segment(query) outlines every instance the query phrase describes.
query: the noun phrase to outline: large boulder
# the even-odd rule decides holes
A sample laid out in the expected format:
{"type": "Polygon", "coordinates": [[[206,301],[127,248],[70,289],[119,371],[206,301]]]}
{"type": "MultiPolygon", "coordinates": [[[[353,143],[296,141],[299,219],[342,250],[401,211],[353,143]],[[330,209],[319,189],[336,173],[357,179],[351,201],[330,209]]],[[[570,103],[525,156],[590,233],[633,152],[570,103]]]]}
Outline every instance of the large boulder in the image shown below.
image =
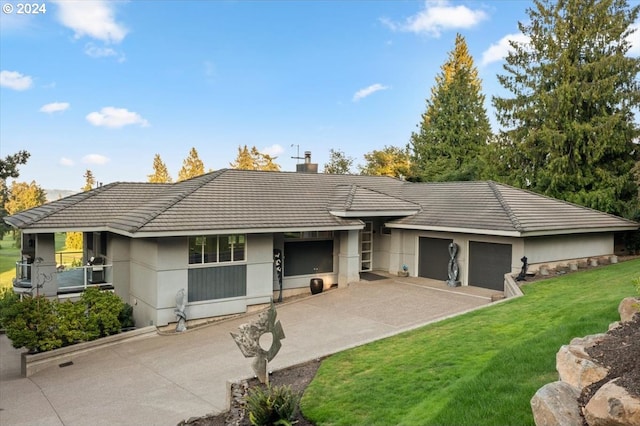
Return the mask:
{"type": "Polygon", "coordinates": [[[608,369],[595,363],[585,351],[584,346],[576,344],[562,346],[556,355],[556,368],[559,374],[560,380],[565,382],[581,390],[581,389],[605,378],[608,373],[608,369]]]}
{"type": "Polygon", "coordinates": [[[589,426],[623,426],[640,425],[640,398],[631,394],[624,388],[616,384],[616,379],[602,386],[593,396],[584,408],[584,417],[589,426]]]}
{"type": "Polygon", "coordinates": [[[582,426],[582,419],[578,402],[578,398],[580,394],[580,390],[562,381],[556,381],[545,385],[536,392],[530,402],[536,426],[582,426]]]}
{"type": "Polygon", "coordinates": [[[626,322],[631,321],[634,315],[640,312],[640,298],[632,297],[627,297],[622,300],[619,305],[618,310],[622,322],[626,322]]]}

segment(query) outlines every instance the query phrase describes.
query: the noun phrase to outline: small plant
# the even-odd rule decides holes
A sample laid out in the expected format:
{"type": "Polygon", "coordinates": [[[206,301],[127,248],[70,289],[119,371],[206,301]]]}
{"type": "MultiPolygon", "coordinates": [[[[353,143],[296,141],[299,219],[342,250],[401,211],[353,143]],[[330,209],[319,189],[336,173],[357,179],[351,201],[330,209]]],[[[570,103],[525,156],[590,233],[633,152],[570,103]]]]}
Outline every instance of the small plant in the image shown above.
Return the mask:
{"type": "Polygon", "coordinates": [[[300,399],[300,395],[292,390],[290,386],[259,386],[250,390],[246,399],[246,408],[249,414],[249,420],[253,426],[266,426],[277,425],[288,426],[292,425],[300,399]]]}

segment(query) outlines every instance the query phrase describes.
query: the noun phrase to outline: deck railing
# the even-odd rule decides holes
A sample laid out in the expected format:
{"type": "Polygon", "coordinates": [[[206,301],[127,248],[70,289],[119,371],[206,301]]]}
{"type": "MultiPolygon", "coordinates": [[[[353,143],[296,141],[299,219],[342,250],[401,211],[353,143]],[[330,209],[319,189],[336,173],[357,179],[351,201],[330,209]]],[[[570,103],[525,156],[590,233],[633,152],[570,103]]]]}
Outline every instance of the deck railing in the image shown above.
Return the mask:
{"type": "MultiPolygon", "coordinates": [[[[55,274],[57,285],[57,293],[64,293],[84,291],[89,287],[102,287],[109,284],[108,280],[111,275],[112,264],[106,264],[104,265],[89,265],[72,268],[57,268],[55,274]]],[[[52,278],[50,274],[41,273],[36,277],[32,276],[33,268],[33,263],[22,261],[16,262],[16,278],[14,282],[14,288],[24,289],[20,292],[28,292],[34,290],[52,278]]]]}

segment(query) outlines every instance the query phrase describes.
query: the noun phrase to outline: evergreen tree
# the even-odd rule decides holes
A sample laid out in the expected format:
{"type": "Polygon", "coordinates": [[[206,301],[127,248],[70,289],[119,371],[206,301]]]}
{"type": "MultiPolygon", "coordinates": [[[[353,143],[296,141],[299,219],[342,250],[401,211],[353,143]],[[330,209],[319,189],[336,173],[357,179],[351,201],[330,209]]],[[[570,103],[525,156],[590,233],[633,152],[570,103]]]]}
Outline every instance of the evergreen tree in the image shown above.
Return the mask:
{"type": "Polygon", "coordinates": [[[178,181],[183,181],[195,177],[199,176],[205,173],[204,164],[199,158],[196,148],[191,148],[188,157],[183,161],[183,165],[179,173],[178,177],[178,181]]]}
{"type": "Polygon", "coordinates": [[[147,176],[150,183],[171,183],[172,181],[167,168],[165,164],[162,160],[159,154],[155,154],[153,164],[153,174],[147,176]]]}
{"type": "Polygon", "coordinates": [[[410,157],[409,148],[402,148],[391,146],[386,146],[381,150],[375,150],[364,155],[366,162],[366,166],[358,166],[360,170],[361,174],[375,176],[387,176],[400,178],[407,177],[410,172],[410,157]]]}
{"type": "Polygon", "coordinates": [[[85,184],[82,188],[82,191],[88,191],[94,188],[96,181],[91,170],[87,169],[84,175],[83,176],[85,179],[85,184]]]}
{"type": "Polygon", "coordinates": [[[339,150],[330,149],[330,157],[329,162],[325,164],[324,169],[324,174],[351,174],[351,169],[354,159],[346,155],[343,151],[339,150]]]}
{"type": "Polygon", "coordinates": [[[6,183],[6,179],[19,177],[18,165],[24,165],[30,156],[29,152],[22,150],[15,154],[6,156],[4,160],[0,158],[0,236],[2,235],[10,229],[8,225],[1,219],[7,215],[7,212],[4,206],[8,199],[9,195],[9,191],[6,183]]]}
{"type": "Polygon", "coordinates": [[[629,7],[626,0],[534,0],[535,6],[528,9],[529,23],[519,23],[520,31],[530,39],[528,43],[512,43],[513,50],[508,54],[504,67],[506,74],[498,76],[499,81],[514,97],[493,97],[498,119],[504,130],[501,141],[505,164],[503,170],[508,182],[548,195],[614,214],[629,215],[637,189],[631,170],[638,158],[639,151],[633,142],[639,131],[634,121],[634,108],[639,107],[640,87],[637,78],[640,67],[640,59],[626,56],[630,48],[629,35],[634,31],[632,25],[637,19],[640,6],[629,7]]]}
{"type": "Polygon", "coordinates": [[[238,155],[236,159],[232,164],[231,162],[229,167],[240,170],[251,170],[274,171],[280,171],[280,166],[273,161],[276,159],[270,156],[271,155],[260,153],[254,145],[250,151],[246,145],[243,147],[238,146],[238,155]]]}
{"type": "Polygon", "coordinates": [[[435,86],[431,90],[431,97],[426,102],[427,107],[419,127],[419,132],[412,133],[410,142],[413,152],[412,156],[413,178],[417,180],[434,181],[469,180],[477,179],[481,172],[479,157],[491,136],[491,130],[484,103],[484,96],[481,92],[481,83],[473,59],[469,53],[464,37],[457,34],[454,49],[450,52],[447,60],[441,67],[441,72],[436,78],[435,86]]]}

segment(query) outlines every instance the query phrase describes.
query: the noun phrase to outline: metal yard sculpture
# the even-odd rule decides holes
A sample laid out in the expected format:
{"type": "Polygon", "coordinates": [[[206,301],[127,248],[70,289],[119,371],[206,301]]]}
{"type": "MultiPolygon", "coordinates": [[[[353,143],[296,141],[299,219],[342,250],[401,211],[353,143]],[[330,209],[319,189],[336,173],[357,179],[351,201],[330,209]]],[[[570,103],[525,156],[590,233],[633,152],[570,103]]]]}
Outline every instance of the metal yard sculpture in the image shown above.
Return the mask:
{"type": "Polygon", "coordinates": [[[230,333],[243,355],[247,358],[255,357],[252,366],[255,373],[261,383],[268,384],[268,377],[267,366],[268,362],[272,361],[281,348],[281,340],[285,338],[284,332],[280,320],[276,321],[277,312],[272,301],[270,308],[266,311],[260,314],[257,320],[251,323],[239,325],[239,334],[230,333]],[[260,345],[260,339],[263,335],[268,333],[272,333],[272,344],[268,350],[263,349],[260,345]]]}

